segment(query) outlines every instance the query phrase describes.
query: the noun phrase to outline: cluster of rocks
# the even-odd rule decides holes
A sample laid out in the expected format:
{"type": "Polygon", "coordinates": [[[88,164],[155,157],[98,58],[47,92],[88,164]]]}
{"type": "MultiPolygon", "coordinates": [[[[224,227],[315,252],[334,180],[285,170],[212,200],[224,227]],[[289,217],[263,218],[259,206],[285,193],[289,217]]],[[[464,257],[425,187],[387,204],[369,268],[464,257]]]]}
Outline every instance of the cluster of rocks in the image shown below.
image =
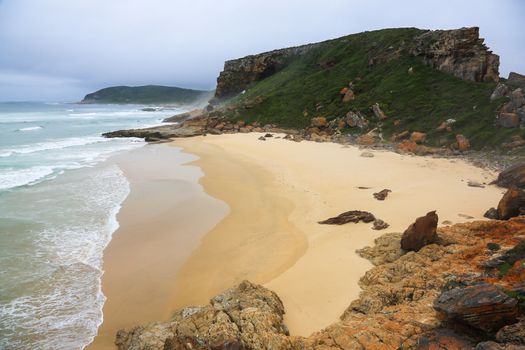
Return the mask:
{"type": "MultiPolygon", "coordinates": [[[[509,76],[507,83],[499,83],[489,99],[494,100],[504,98],[507,100],[501,107],[497,117],[497,124],[504,128],[510,128],[525,127],[525,97],[523,87],[512,88],[512,81],[509,76]]],[[[520,144],[517,146],[521,146],[524,144],[520,144]]],[[[509,148],[509,145],[505,146],[509,148]]]]}
{"type": "Polygon", "coordinates": [[[522,349],[525,345],[525,318],[519,303],[525,301],[525,220],[521,217],[505,221],[478,221],[439,228],[435,229],[436,213],[428,213],[424,225],[414,223],[414,230],[431,230],[433,238],[417,250],[404,250],[401,243],[403,234],[389,233],[377,238],[374,246],[361,249],[358,253],[376,265],[360,279],[361,293],[344,312],[338,321],[308,337],[290,336],[283,320],[284,307],[277,295],[261,286],[245,281],[213,298],[209,305],[185,308],[176,312],[171,320],[149,324],[118,332],[116,342],[120,350],[159,349],[244,349],[248,350],[281,349],[286,350],[347,349],[522,349]]]}

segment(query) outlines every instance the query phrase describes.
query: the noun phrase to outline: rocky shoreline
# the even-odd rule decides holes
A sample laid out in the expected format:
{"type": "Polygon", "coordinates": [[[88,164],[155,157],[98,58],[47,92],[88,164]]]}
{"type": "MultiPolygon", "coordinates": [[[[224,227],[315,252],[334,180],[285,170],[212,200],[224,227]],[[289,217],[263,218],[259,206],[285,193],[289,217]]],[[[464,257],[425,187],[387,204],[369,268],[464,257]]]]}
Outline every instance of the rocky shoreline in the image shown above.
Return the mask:
{"type": "Polygon", "coordinates": [[[524,319],[525,293],[525,217],[519,217],[506,221],[479,221],[437,228],[437,242],[426,245],[416,252],[401,249],[401,233],[388,233],[376,239],[375,246],[357,250],[361,256],[370,260],[375,266],[359,280],[362,291],[358,299],[352,302],[339,321],[307,338],[289,335],[283,317],[285,310],[278,296],[265,288],[246,281],[214,297],[207,306],[188,307],[178,311],[171,320],[119,331],[116,340],[119,349],[364,349],[525,349],[524,319]]]}

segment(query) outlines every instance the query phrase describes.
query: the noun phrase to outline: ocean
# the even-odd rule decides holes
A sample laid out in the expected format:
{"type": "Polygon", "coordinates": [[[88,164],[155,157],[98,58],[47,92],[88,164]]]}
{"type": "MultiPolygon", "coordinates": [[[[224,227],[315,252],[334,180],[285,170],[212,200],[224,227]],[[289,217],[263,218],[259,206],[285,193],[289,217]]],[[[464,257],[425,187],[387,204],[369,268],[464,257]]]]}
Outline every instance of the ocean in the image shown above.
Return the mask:
{"type": "Polygon", "coordinates": [[[118,166],[106,160],[113,155],[146,145],[141,139],[107,139],[100,136],[102,132],[126,128],[144,127],[160,123],[163,118],[186,111],[185,108],[146,112],[136,105],[87,105],[56,103],[0,103],[0,349],[80,349],[90,343],[103,319],[102,310],[105,298],[101,291],[102,253],[118,226],[116,215],[122,203],[129,193],[129,183],[118,166]]]}

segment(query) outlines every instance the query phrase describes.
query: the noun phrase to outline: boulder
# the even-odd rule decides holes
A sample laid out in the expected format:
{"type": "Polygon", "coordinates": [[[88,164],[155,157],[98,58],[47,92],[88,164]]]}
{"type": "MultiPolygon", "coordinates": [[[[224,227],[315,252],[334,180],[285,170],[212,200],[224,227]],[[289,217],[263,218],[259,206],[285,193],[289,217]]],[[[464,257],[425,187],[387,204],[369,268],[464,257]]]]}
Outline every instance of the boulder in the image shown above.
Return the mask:
{"type": "Polygon", "coordinates": [[[505,128],[515,128],[519,126],[520,124],[520,119],[517,113],[511,113],[501,112],[498,117],[497,121],[499,125],[505,128]]]}
{"type": "Polygon", "coordinates": [[[354,92],[350,89],[348,89],[345,93],[343,97],[342,101],[346,103],[353,101],[355,98],[354,92]]]}
{"type": "Polygon", "coordinates": [[[490,219],[494,219],[494,220],[498,219],[498,213],[497,209],[492,207],[485,212],[483,216],[486,218],[490,219]]]}
{"type": "Polygon", "coordinates": [[[326,118],[324,117],[313,117],[311,121],[311,125],[314,127],[325,127],[328,123],[326,118]]]}
{"type": "Polygon", "coordinates": [[[491,93],[490,100],[492,101],[505,96],[509,93],[509,89],[508,86],[502,83],[499,83],[496,87],[492,94],[491,93]]]}
{"type": "Polygon", "coordinates": [[[499,330],[496,334],[496,340],[501,343],[504,343],[525,346],[525,319],[523,319],[516,323],[509,325],[505,326],[499,330]]]}
{"type": "Polygon", "coordinates": [[[374,114],[379,120],[386,120],[388,117],[381,109],[378,103],[376,103],[371,107],[374,114]]]}
{"type": "Polygon", "coordinates": [[[460,350],[472,350],[475,344],[474,340],[466,336],[445,328],[442,328],[426,333],[418,338],[416,350],[445,350],[449,349],[460,350]]]}
{"type": "Polygon", "coordinates": [[[408,138],[410,136],[410,132],[407,130],[406,130],[399,133],[395,134],[392,135],[392,141],[395,142],[408,138]]]}
{"type": "Polygon", "coordinates": [[[464,136],[460,134],[459,133],[456,137],[457,149],[460,151],[466,151],[470,149],[470,143],[468,139],[464,136]]]}
{"type": "Polygon", "coordinates": [[[498,219],[503,220],[507,220],[513,217],[523,214],[525,211],[525,191],[522,190],[516,187],[510,187],[501,199],[498,205],[497,209],[498,219]]]}
{"type": "Polygon", "coordinates": [[[392,191],[388,189],[384,189],[379,192],[375,193],[373,193],[374,198],[378,199],[376,200],[381,200],[381,201],[385,199],[388,195],[392,191]]]}
{"type": "Polygon", "coordinates": [[[405,140],[397,145],[396,147],[398,151],[403,152],[415,153],[418,146],[414,141],[409,140],[405,140]]]}
{"type": "Polygon", "coordinates": [[[350,111],[346,114],[345,119],[345,121],[348,126],[352,128],[356,127],[361,129],[365,128],[368,124],[367,120],[355,113],[351,111],[350,111]]]}
{"type": "Polygon", "coordinates": [[[412,132],[410,136],[410,140],[418,144],[424,143],[426,139],[426,133],[424,133],[415,131],[413,132],[412,132]]]}
{"type": "Polygon", "coordinates": [[[525,188],[525,163],[520,163],[522,164],[517,164],[506,169],[499,174],[497,179],[490,184],[495,184],[501,187],[509,188],[512,187],[525,188]]]}
{"type": "Polygon", "coordinates": [[[372,229],[375,230],[381,230],[385,229],[389,227],[389,224],[380,219],[375,219],[377,220],[374,220],[372,229]]]}
{"type": "Polygon", "coordinates": [[[438,216],[435,211],[432,211],[423,216],[416,219],[414,223],[409,226],[405,231],[401,239],[401,248],[407,251],[419,251],[423,247],[428,244],[436,242],[438,237],[437,232],[438,216]]]}
{"type": "Polygon", "coordinates": [[[374,215],[366,211],[352,210],[353,211],[348,211],[341,214],[337,216],[318,222],[319,224],[340,225],[345,224],[350,222],[357,223],[361,221],[368,223],[374,221],[375,219],[374,215]]]}
{"type": "Polygon", "coordinates": [[[516,322],[516,318],[518,314],[518,304],[517,300],[507,295],[500,286],[483,283],[478,285],[456,288],[442,293],[434,302],[434,308],[443,320],[453,323],[457,322],[487,332],[496,332],[502,327],[516,322]]]}

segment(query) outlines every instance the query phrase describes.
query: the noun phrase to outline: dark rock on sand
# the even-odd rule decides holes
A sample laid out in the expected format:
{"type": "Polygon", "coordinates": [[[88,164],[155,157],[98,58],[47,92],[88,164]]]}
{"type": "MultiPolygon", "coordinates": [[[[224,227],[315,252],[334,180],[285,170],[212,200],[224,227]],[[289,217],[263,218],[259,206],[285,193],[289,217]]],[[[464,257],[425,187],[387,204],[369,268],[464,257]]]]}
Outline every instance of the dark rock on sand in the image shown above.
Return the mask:
{"type": "Polygon", "coordinates": [[[503,326],[515,323],[518,312],[517,300],[507,295],[501,287],[488,284],[481,284],[462,288],[456,288],[442,293],[434,302],[434,307],[445,321],[455,322],[459,322],[480,330],[488,332],[494,332],[499,330],[503,326]]]}
{"type": "Polygon", "coordinates": [[[376,198],[378,200],[384,200],[388,195],[392,191],[388,189],[384,189],[379,192],[375,193],[373,193],[374,198],[376,198]]]}
{"type": "Polygon", "coordinates": [[[425,216],[417,218],[415,222],[408,227],[403,234],[401,241],[401,248],[408,251],[419,251],[423,247],[428,244],[436,242],[437,238],[437,231],[438,217],[435,211],[433,211],[426,214],[425,216]]]}
{"type": "Polygon", "coordinates": [[[385,229],[389,227],[389,224],[380,219],[375,219],[377,220],[374,220],[372,229],[377,230],[381,230],[385,229]]]}
{"type": "Polygon", "coordinates": [[[521,163],[523,164],[518,164],[510,167],[501,172],[498,176],[498,178],[491,184],[495,184],[501,187],[509,188],[512,187],[525,188],[525,163],[521,163]]]}
{"type": "Polygon", "coordinates": [[[498,213],[497,209],[492,207],[493,208],[488,209],[484,214],[484,217],[490,219],[498,219],[498,213]]]}
{"type": "Polygon", "coordinates": [[[320,224],[339,225],[345,224],[351,222],[357,223],[361,221],[368,223],[374,221],[375,219],[374,215],[370,213],[365,211],[354,210],[352,211],[345,212],[335,217],[330,218],[326,220],[321,221],[317,222],[320,224]]]}
{"type": "Polygon", "coordinates": [[[509,188],[500,201],[497,208],[498,219],[503,220],[508,220],[508,219],[525,213],[525,191],[515,187],[509,188]]]}

